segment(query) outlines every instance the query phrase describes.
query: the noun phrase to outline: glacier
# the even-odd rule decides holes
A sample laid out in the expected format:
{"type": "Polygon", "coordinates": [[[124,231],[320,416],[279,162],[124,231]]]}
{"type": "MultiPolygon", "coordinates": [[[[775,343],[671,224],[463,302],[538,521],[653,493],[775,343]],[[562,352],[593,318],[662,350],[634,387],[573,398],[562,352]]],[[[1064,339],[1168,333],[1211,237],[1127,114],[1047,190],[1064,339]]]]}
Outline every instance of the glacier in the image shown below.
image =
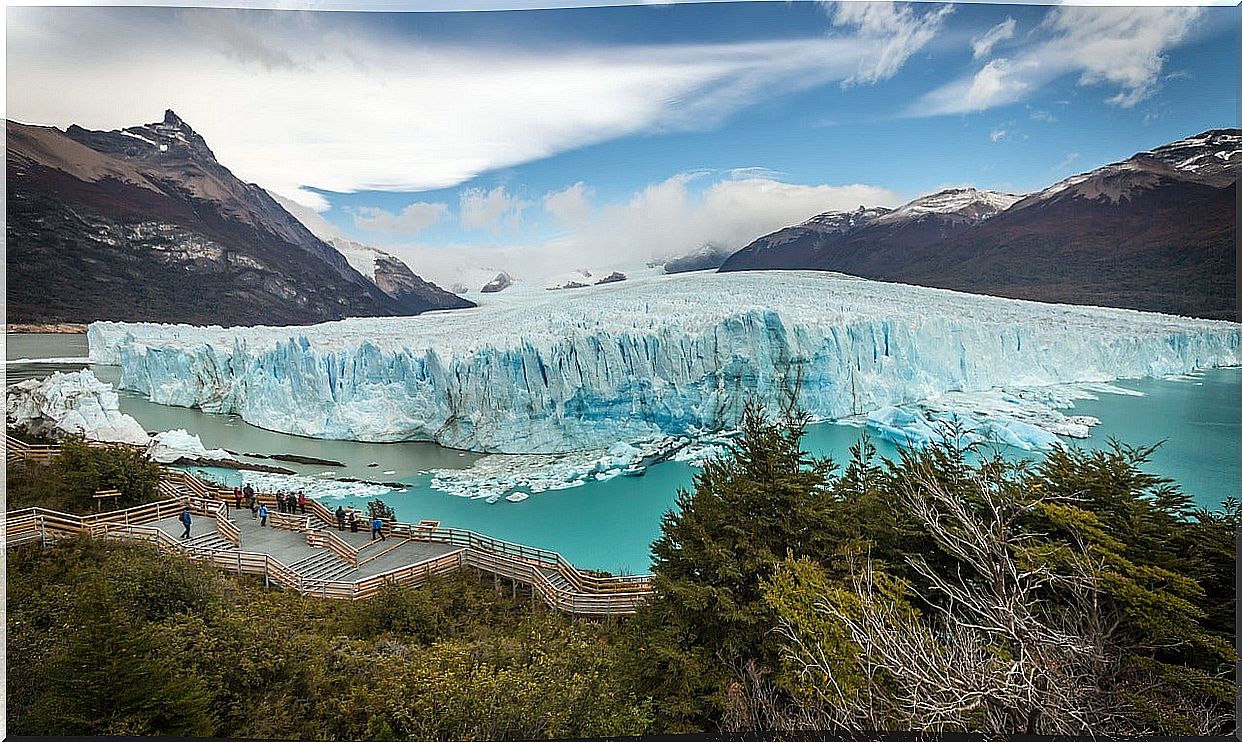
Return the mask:
{"type": "MultiPolygon", "coordinates": [[[[474,308],[402,318],[351,319],[303,327],[200,327],[146,323],[95,322],[87,329],[91,362],[120,365],[120,387],[146,395],[154,402],[233,414],[258,427],[310,437],[378,442],[420,440],[484,453],[551,454],[607,450],[620,442],[641,446],[733,429],[748,399],[776,400],[796,389],[800,406],[819,419],[840,419],[908,405],[949,393],[967,394],[1177,374],[1242,363],[1242,325],[1119,309],[1039,303],[872,281],[819,271],[662,274],[563,292],[531,292],[474,308]]],[[[1049,439],[1034,431],[1005,424],[1018,440],[1042,447],[1049,439]]]]}

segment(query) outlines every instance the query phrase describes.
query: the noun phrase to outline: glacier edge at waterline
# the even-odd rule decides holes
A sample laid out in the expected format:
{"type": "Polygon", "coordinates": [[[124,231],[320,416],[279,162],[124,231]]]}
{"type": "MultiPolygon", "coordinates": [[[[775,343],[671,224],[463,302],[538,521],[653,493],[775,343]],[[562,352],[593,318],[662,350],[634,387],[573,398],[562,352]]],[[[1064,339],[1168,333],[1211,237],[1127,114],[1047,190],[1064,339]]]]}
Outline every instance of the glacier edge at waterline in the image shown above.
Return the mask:
{"type": "Polygon", "coordinates": [[[618,442],[651,442],[734,428],[748,398],[774,400],[796,386],[800,405],[818,419],[839,419],[955,392],[1034,388],[1060,384],[1167,375],[1242,363],[1242,325],[1117,309],[1036,303],[801,271],[658,276],[564,292],[523,295],[477,308],[403,318],[353,319],[302,327],[199,327],[137,323],[94,322],[87,330],[91,360],[121,366],[121,387],[146,395],[154,402],[236,414],[258,427],[312,437],[379,442],[417,439],[480,452],[555,453],[608,448],[618,442]]]}

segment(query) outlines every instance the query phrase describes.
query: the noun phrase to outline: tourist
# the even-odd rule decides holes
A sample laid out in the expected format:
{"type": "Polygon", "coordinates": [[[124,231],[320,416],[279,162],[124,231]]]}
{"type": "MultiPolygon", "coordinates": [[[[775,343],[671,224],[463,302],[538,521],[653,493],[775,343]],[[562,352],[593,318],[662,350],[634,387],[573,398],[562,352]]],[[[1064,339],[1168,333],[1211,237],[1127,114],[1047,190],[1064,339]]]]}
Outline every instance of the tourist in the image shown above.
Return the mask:
{"type": "Polygon", "coordinates": [[[192,521],[189,507],[185,507],[182,512],[179,519],[184,526],[184,531],[180,538],[187,539],[190,535],[192,521]]]}
{"type": "Polygon", "coordinates": [[[286,513],[286,497],[283,491],[278,491],[275,495],[277,503],[279,513],[286,513]]]}
{"type": "Polygon", "coordinates": [[[248,500],[252,500],[256,497],[253,489],[248,483],[243,486],[243,493],[248,500]]]}
{"type": "Polygon", "coordinates": [[[343,506],[339,505],[335,513],[338,525],[338,530],[343,531],[345,526],[345,511],[343,506]]]}
{"type": "Polygon", "coordinates": [[[349,516],[348,518],[351,532],[356,533],[358,532],[359,511],[352,507],[348,511],[349,516]]]}
{"type": "Polygon", "coordinates": [[[299,491],[297,496],[297,500],[300,510],[300,514],[305,515],[306,513],[306,497],[304,492],[299,491]]]}
{"type": "Polygon", "coordinates": [[[267,506],[261,504],[258,510],[258,513],[260,517],[260,523],[261,527],[266,526],[266,522],[269,512],[267,506]]]}
{"type": "Polygon", "coordinates": [[[383,520],[377,517],[371,521],[371,539],[373,542],[378,535],[381,541],[386,541],[386,538],[382,532],[383,520]]]}
{"type": "Polygon", "coordinates": [[[235,502],[235,509],[238,510],[242,509],[242,490],[238,487],[235,486],[233,489],[233,494],[235,502]]]}
{"type": "Polygon", "coordinates": [[[253,492],[250,492],[247,496],[247,500],[248,506],[252,513],[252,519],[257,518],[257,510],[258,504],[257,499],[253,492]]]}

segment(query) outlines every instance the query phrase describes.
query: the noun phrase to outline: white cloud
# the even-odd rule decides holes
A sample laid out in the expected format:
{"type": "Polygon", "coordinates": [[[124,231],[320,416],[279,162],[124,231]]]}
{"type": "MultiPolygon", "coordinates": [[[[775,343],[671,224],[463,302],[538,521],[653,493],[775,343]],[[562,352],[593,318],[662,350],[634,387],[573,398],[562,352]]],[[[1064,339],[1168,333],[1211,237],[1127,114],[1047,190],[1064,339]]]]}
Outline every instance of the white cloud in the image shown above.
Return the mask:
{"type": "Polygon", "coordinates": [[[988,56],[996,44],[1014,37],[1016,28],[1016,21],[1011,17],[1007,17],[1005,21],[998,24],[983,34],[972,39],[973,58],[978,59],[988,56]]]}
{"type": "Polygon", "coordinates": [[[542,244],[529,244],[432,246],[426,245],[385,246],[386,250],[402,256],[419,273],[441,284],[467,283],[504,269],[516,277],[534,281],[582,267],[595,271],[628,270],[652,260],[689,253],[708,242],[737,250],[756,238],[828,210],[851,210],[863,205],[895,206],[906,200],[898,193],[870,185],[798,185],[762,177],[732,177],[728,172],[697,188],[708,177],[704,172],[682,173],[644,188],[622,201],[592,204],[590,187],[580,183],[545,198],[544,206],[568,228],[563,235],[542,244]]]}
{"type": "Polygon", "coordinates": [[[1042,110],[1033,110],[1030,114],[1031,120],[1037,121],[1050,124],[1057,122],[1057,117],[1048,111],[1042,110]]]}
{"type": "Polygon", "coordinates": [[[843,86],[875,83],[892,77],[910,57],[928,44],[940,30],[947,15],[952,12],[953,6],[947,3],[928,11],[915,11],[916,4],[873,1],[875,2],[838,2],[833,15],[833,25],[853,30],[859,38],[870,42],[870,52],[859,60],[856,71],[842,82],[843,86]]]}
{"type": "Polygon", "coordinates": [[[311,208],[291,199],[269,192],[272,197],[287,211],[296,218],[316,236],[325,241],[333,239],[349,239],[347,235],[334,225],[329,222],[321,215],[320,210],[311,208]]]}
{"type": "Polygon", "coordinates": [[[1009,130],[1002,128],[992,129],[989,136],[992,142],[998,142],[1005,138],[1010,134],[1009,130]]]}
{"type": "Polygon", "coordinates": [[[469,230],[487,229],[493,233],[498,233],[504,230],[514,230],[520,225],[522,212],[534,204],[508,193],[503,185],[488,191],[481,188],[472,188],[463,190],[460,195],[460,223],[463,228],[469,230]]]}
{"type": "Polygon", "coordinates": [[[1112,104],[1129,108],[1150,96],[1156,89],[1166,57],[1164,52],[1181,42],[1202,10],[1192,7],[1058,7],[1051,9],[1037,30],[1040,39],[1008,58],[994,58],[972,75],[948,83],[924,95],[909,108],[908,115],[921,116],[976,112],[1016,102],[1047,83],[1069,74],[1077,74],[1079,86],[1108,85],[1117,91],[1105,100],[1112,104]]]}
{"type": "Polygon", "coordinates": [[[29,123],[109,129],[157,120],[171,107],[204,136],[221,161],[240,177],[320,210],[326,205],[306,187],[332,192],[432,190],[460,185],[482,174],[634,133],[709,128],[739,110],[778,95],[839,81],[873,82],[891,75],[936,33],[946,10],[922,11],[885,4],[855,8],[839,9],[832,34],[750,42],[623,45],[520,44],[521,39],[446,42],[418,34],[397,34],[368,14],[125,8],[12,8],[8,14],[8,116],[29,123]]]}
{"type": "Polygon", "coordinates": [[[561,191],[546,194],[543,199],[544,209],[563,225],[569,227],[576,227],[587,223],[590,219],[593,207],[591,202],[595,191],[580,181],[561,191]]]}
{"type": "Polygon", "coordinates": [[[441,203],[414,202],[404,207],[399,214],[375,207],[359,207],[352,210],[352,214],[355,225],[366,231],[396,233],[409,237],[413,237],[431,227],[448,213],[448,205],[441,203]]]}

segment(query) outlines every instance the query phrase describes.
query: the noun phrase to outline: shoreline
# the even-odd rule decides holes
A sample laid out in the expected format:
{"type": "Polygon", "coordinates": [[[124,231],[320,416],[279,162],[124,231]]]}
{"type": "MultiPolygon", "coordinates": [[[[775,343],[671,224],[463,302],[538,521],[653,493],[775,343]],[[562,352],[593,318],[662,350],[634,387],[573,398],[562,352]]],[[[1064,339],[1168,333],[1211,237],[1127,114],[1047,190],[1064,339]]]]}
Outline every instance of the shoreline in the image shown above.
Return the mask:
{"type": "Polygon", "coordinates": [[[5,334],[86,334],[88,325],[83,323],[14,323],[5,325],[5,334]]]}

